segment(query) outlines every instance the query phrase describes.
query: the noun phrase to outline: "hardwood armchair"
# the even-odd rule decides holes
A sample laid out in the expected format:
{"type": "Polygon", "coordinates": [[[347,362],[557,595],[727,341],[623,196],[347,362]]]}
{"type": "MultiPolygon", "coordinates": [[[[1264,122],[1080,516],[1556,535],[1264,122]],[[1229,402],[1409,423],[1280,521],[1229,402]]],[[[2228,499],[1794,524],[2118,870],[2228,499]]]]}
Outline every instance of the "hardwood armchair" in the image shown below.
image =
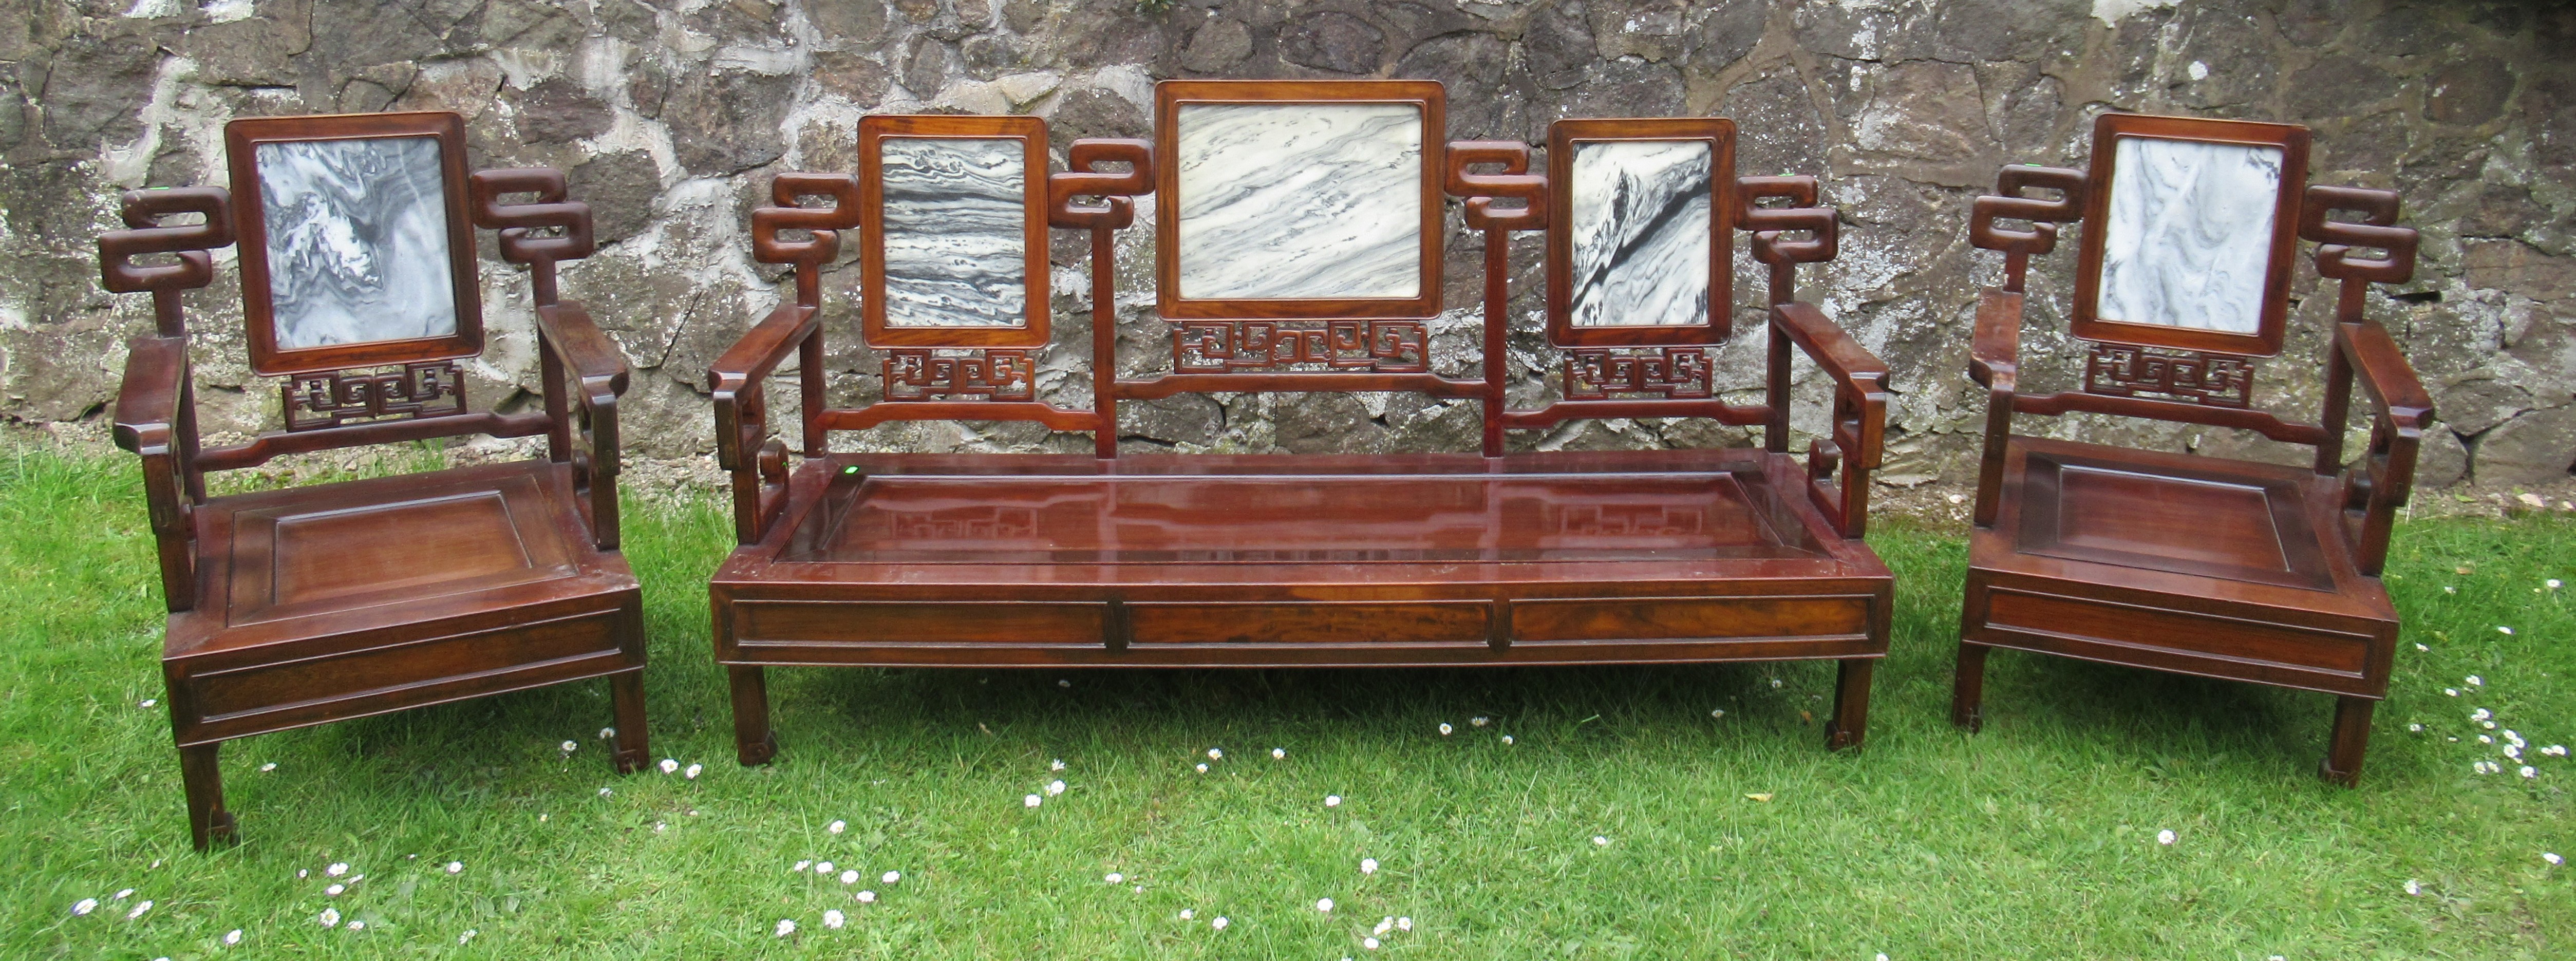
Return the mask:
{"type": "Polygon", "coordinates": [[[2412,272],[2417,234],[2396,225],[2400,198],[2388,191],[2303,184],[2309,131],[2289,125],[2112,114],[2098,119],[2090,171],[2011,166],[1973,210],[1972,243],[2006,254],[2005,284],[1980,294],[1969,375],[1990,393],[1953,710],[1955,724],[1980,728],[1983,668],[1990,648],[2003,647],[2335,694],[2339,705],[2323,777],[2350,786],[2359,775],[2372,709],[2387,689],[2399,621],[2379,578],[2395,513],[2406,501],[2431,401],[2388,333],[2362,311],[2368,283],[2404,283],[2412,272]],[[2316,243],[2316,270],[2341,284],[2318,422],[2286,420],[2251,407],[2255,359],[2280,352],[2294,255],[2301,237],[2316,243]],[[2090,344],[2082,391],[2028,394],[2019,385],[2019,342],[2028,258],[2049,253],[2061,223],[2084,223],[2071,315],[2074,336],[2090,344]],[[2231,428],[2316,449],[2311,469],[2053,440],[2013,434],[2016,415],[2052,416],[2081,411],[2231,428]],[[2370,450],[2348,467],[2341,448],[2355,382],[2369,404],[2370,450]],[[2057,191],[2054,201],[2023,195],[2032,188],[2057,191]]]}
{"type": "Polygon", "coordinates": [[[232,186],[129,191],[121,229],[99,239],[106,289],[154,295],[156,331],[134,339],[115,412],[116,443],[140,457],[169,616],[164,655],[165,680],[196,847],[236,837],[222,798],[217,749],[228,739],[586,678],[611,678],[619,771],[647,763],[639,591],[618,546],[616,405],[628,377],[623,359],[578,303],[557,298],[554,265],[592,252],[589,208],[567,198],[563,174],[546,168],[464,172],[463,120],[451,112],[239,119],[226,127],[232,186]],[[285,428],[236,446],[207,448],[199,443],[182,294],[213,280],[211,252],[237,240],[252,371],[281,378],[285,428]],[[457,363],[483,350],[473,227],[498,229],[501,255],[528,268],[535,302],[544,404],[540,413],[469,412],[457,363]],[[209,498],[207,472],[254,467],[284,454],[476,434],[547,437],[547,458],[209,498]],[[199,215],[199,223],[163,225],[162,217],[199,215]]]}

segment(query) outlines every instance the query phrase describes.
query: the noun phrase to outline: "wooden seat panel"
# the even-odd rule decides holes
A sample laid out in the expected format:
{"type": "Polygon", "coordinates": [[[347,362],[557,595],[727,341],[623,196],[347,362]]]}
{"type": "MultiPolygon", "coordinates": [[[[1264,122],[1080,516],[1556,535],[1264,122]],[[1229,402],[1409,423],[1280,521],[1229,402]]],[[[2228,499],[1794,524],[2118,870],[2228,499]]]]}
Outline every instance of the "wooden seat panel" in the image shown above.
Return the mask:
{"type": "Polygon", "coordinates": [[[537,472],[505,477],[462,479],[386,501],[378,490],[234,512],[229,619],[234,625],[379,604],[390,598],[452,593],[573,576],[572,547],[553,513],[566,505],[541,494],[537,472]],[[402,543],[383,540],[386,529],[408,532],[402,543]]]}
{"type": "Polygon", "coordinates": [[[2136,456],[2139,452],[2116,448],[2029,452],[2004,483],[2021,504],[2018,551],[2076,560],[2318,590],[2334,589],[2318,536],[2308,521],[2304,495],[2312,474],[2281,476],[2210,457],[2175,463],[2136,456]]]}

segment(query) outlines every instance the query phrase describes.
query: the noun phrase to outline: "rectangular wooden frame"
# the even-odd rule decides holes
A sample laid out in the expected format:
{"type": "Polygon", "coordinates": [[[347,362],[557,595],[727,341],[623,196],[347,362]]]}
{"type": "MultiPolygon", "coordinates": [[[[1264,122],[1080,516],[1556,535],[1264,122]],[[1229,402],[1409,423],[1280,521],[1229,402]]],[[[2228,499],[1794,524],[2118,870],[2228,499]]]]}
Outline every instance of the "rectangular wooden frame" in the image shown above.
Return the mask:
{"type": "Polygon", "coordinates": [[[870,115],[861,118],[858,130],[861,247],[862,337],[869,347],[1003,348],[1045,346],[1049,341],[1048,136],[1044,119],[1030,116],[870,115]],[[886,139],[1020,139],[1025,147],[1024,205],[1027,317],[1022,327],[889,327],[886,323],[882,162],[881,142],[886,139]]]}
{"type": "Polygon", "coordinates": [[[1167,319],[1421,318],[1436,315],[1440,309],[1444,206],[1442,193],[1445,139],[1445,87],[1431,80],[1207,81],[1164,80],[1157,84],[1155,119],[1156,182],[1157,306],[1167,319]],[[1178,243],[1179,215],[1178,110],[1188,104],[1399,103],[1415,105],[1422,113],[1422,216],[1419,296],[1411,298],[1184,299],[1179,295],[1178,243]]]}
{"type": "Polygon", "coordinates": [[[2249,356],[2273,356],[2280,352],[2287,318],[2287,299],[2298,239],[2300,197],[2306,178],[2310,132],[2303,126],[2259,122],[2107,113],[2097,118],[2088,175],[2089,185],[2072,310],[2072,333],[2079,338],[2175,349],[2209,351],[2249,356]],[[2106,320],[2097,314],[2117,139],[2125,137],[2276,147],[2282,150],[2282,169],[2259,326],[2253,335],[2106,320]]]}
{"type": "Polygon", "coordinates": [[[1730,118],[1696,118],[1562,119],[1551,123],[1548,146],[1548,185],[1552,216],[1546,233],[1548,330],[1552,343],[1561,347],[1721,345],[1731,333],[1734,206],[1734,125],[1730,118]],[[1696,140],[1709,142],[1712,153],[1710,298],[1708,323],[1698,325],[1577,327],[1571,323],[1571,212],[1573,155],[1578,144],[1617,141],[1675,141],[1696,140]]]}
{"type": "Polygon", "coordinates": [[[233,119],[225,128],[249,355],[253,372],[266,376],[477,356],[483,347],[473,228],[467,209],[464,131],[462,116],[450,111],[251,118],[233,119]],[[448,242],[457,317],[456,332],[444,337],[363,342],[302,349],[277,348],[261,188],[258,177],[256,146],[267,143],[393,138],[430,137],[439,143],[448,223],[448,242]]]}

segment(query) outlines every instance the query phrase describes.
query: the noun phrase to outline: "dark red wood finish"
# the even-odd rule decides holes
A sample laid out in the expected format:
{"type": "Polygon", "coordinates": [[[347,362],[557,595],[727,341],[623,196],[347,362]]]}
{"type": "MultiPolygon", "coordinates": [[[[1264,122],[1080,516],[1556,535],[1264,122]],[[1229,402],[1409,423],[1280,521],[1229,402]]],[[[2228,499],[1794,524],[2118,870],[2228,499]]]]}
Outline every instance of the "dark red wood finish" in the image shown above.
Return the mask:
{"type": "Polygon", "coordinates": [[[479,295],[475,280],[473,228],[467,210],[464,130],[461,116],[452,112],[424,112],[243,118],[225,125],[241,279],[251,367],[257,374],[273,375],[476,356],[483,349],[479,295]],[[256,148],[265,143],[404,137],[431,138],[439,144],[447,211],[448,243],[458,329],[448,337],[355,343],[289,350],[276,346],[263,206],[256,148]]]}
{"type": "MultiPolygon", "coordinates": [[[[2090,391],[2039,395],[2018,391],[2018,354],[2027,259],[2053,249],[2057,224],[2101,218],[2100,181],[2071,170],[2014,167],[1999,179],[1999,196],[1979,197],[1971,223],[1972,242],[2007,254],[2006,285],[1982,292],[1968,373],[1989,395],[1988,429],[1977,500],[1953,710],[1954,723],[1980,728],[1984,664],[1991,648],[2007,647],[2162,670],[2336,694],[2339,706],[2322,776],[2350,786],[2360,772],[2372,709],[2387,689],[2399,623],[2379,576],[2395,514],[2408,497],[2418,443],[2432,415],[2430,399],[2388,334],[2361,310],[2368,283],[2403,283],[2412,273],[2416,232],[2397,226],[2398,196],[2386,191],[2311,185],[2281,217],[2317,247],[2318,272],[2342,283],[2319,421],[2287,421],[2266,412],[2223,406],[2177,382],[2162,400],[2089,381],[2090,391]],[[2077,410],[2243,429],[2317,449],[2312,468],[2298,468],[2044,439],[2013,433],[2015,415],[2057,415],[2077,410]],[[2340,446],[2356,382],[2367,399],[2372,448],[2348,466],[2340,446]],[[2059,191],[2054,201],[2020,196],[2028,186],[2059,191]],[[2333,210],[2358,214],[2357,222],[2328,219],[2333,210]],[[2026,230],[1997,225],[1998,220],[2029,220],[2026,230]]],[[[2267,341],[2154,341],[2171,361],[2252,365],[2251,353],[2276,350],[2281,329],[2267,319],[2267,341]]],[[[2177,135],[2186,127],[2126,118],[2102,129],[2177,135]]],[[[2280,317],[2285,289],[2277,280],[2264,316],[2280,317]]],[[[2306,132],[2295,129],[2274,139],[2304,152],[2306,132]]],[[[2096,170],[2111,140],[2097,132],[2096,170]]],[[[2128,325],[2118,325],[2116,341],[2136,343],[2128,325]]]]}
{"type": "MultiPolygon", "coordinates": [[[[134,191],[124,197],[127,226],[100,238],[105,285],[113,292],[152,291],[160,308],[158,330],[133,340],[115,412],[116,442],[140,457],[169,616],[163,665],[195,844],[234,840],[234,818],[223,804],[217,752],[223,740],[587,678],[611,680],[619,771],[647,763],[640,592],[618,545],[616,404],[628,381],[624,360],[578,303],[557,298],[553,264],[591,253],[589,209],[566,198],[563,174],[546,168],[478,172],[455,192],[471,196],[471,222],[498,230],[502,256],[528,266],[534,295],[544,402],[542,412],[421,415],[379,410],[378,419],[262,435],[244,444],[206,450],[197,438],[188,336],[177,295],[212,280],[208,251],[231,241],[230,197],[216,187],[134,191]],[[478,433],[548,437],[548,458],[212,498],[202,481],[206,472],[254,466],[286,453],[478,433]],[[142,253],[175,253],[178,264],[145,268],[131,259],[142,253]],[[159,217],[203,214],[202,225],[160,226],[159,217]]],[[[320,135],[377,127],[298,117],[320,135]]]]}
{"type": "MultiPolygon", "coordinates": [[[[1886,369],[1820,313],[1794,299],[1794,265],[1832,256],[1836,221],[1807,178],[1748,180],[1725,191],[1772,277],[1775,399],[1746,410],[1708,398],[1569,401],[1539,412],[1507,412],[1502,392],[1510,233],[1548,227],[1549,191],[1520,143],[1449,143],[1438,181],[1464,200],[1468,227],[1486,232],[1485,375],[1471,381],[1389,370],[1379,323],[1422,323],[1428,315],[1371,318],[1326,311],[1265,319],[1175,317],[1174,372],[1119,379],[1116,324],[1094,318],[1091,410],[1032,400],[882,401],[854,411],[820,404],[820,284],[806,281],[849,218],[795,204],[800,197],[860,195],[847,175],[785,174],[754,221],[756,256],[798,268],[798,293],[721,357],[711,372],[721,460],[733,474],[739,547],[712,579],[716,656],[731,672],[738,751],[746,764],[774,755],[765,672],[769,666],[1242,667],[1653,663],[1824,658],[1842,667],[1828,745],[1862,743],[1871,671],[1886,649],[1893,579],[1860,538],[1867,470],[1878,460],[1886,369]],[[1483,402],[1485,450],[1463,454],[1119,456],[1116,402],[1201,390],[1413,390],[1483,402]],[[1504,429],[1622,416],[1709,416],[1774,428],[1764,450],[1504,454],[1504,429]],[[832,454],[829,432],[909,418],[1024,419],[1097,437],[1096,455],[832,454]],[[1790,349],[1805,349],[1836,382],[1838,426],[1802,459],[1788,453],[1785,393],[1790,349]],[[763,384],[796,351],[807,402],[801,465],[761,420],[763,384]],[[1191,372],[1254,337],[1303,338],[1235,370],[1191,372]],[[784,227],[814,229],[810,241],[779,241],[784,227]],[[1799,207],[1750,209],[1757,198],[1782,198],[1799,207]],[[1200,322],[1248,325],[1196,334],[1200,322]]],[[[1132,222],[1129,197],[1171,187],[1171,172],[1142,141],[1076,141],[1048,193],[1055,226],[1090,231],[1093,304],[1114,304],[1114,232],[1132,222]]],[[[1387,85],[1277,85],[1275,99],[1387,99],[1387,85]]],[[[1209,85],[1169,83],[1162,102],[1183,102],[1209,85]]]]}

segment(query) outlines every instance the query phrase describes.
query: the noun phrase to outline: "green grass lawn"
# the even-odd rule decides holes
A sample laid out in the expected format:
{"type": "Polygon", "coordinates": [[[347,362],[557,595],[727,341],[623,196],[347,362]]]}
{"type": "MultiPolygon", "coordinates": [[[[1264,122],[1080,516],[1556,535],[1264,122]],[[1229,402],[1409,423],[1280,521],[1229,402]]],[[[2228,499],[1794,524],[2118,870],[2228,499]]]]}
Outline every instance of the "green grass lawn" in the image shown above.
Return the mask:
{"type": "Polygon", "coordinates": [[[0,449],[0,859],[0,956],[15,958],[569,957],[1792,958],[2561,958],[2576,956],[2576,876],[2541,853],[2576,853],[2576,764],[2538,749],[2576,740],[2576,616],[2544,579],[2576,580],[2576,522],[2418,521],[2399,530],[2391,583],[2408,627],[2359,790],[2317,781],[2331,699],[2003,652],[1992,659],[1985,733],[1956,732],[1946,718],[1965,545],[1959,538],[1889,524],[1871,537],[1901,580],[1893,653],[1879,673],[1867,750],[1830,756],[1821,746],[1830,666],[1237,673],[772,671],[781,757],[764,770],[735,765],[722,674],[710,663],[704,578],[726,551],[728,524],[712,501],[685,510],[632,505],[625,542],[646,588],[654,751],[704,773],[612,775],[598,731],[610,714],[603,681],[233,742],[223,766],[246,843],[207,856],[192,853],[159,682],[161,609],[132,461],[0,449]],[[2504,728],[2528,738],[2538,777],[2472,772],[2504,728]],[[861,872],[856,885],[792,867],[810,859],[861,872]],[[1411,919],[1370,953],[1362,942],[1388,915],[1411,919]],[[331,898],[326,864],[365,876],[331,898]],[[1022,799],[1059,777],[1068,787],[1033,810],[1022,799]]]}

